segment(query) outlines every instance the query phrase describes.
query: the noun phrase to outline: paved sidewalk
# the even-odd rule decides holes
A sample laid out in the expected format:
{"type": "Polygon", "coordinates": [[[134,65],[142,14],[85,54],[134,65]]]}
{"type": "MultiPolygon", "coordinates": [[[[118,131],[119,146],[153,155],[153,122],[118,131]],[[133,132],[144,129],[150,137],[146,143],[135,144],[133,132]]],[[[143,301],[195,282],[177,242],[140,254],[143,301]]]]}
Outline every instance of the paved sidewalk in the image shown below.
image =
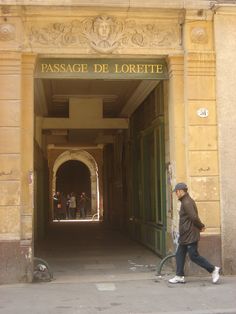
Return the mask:
{"type": "Polygon", "coordinates": [[[54,281],[50,283],[26,284],[6,285],[0,286],[0,313],[7,314],[65,314],[94,314],[98,313],[111,314],[151,314],[155,313],[164,314],[219,314],[236,313],[236,277],[222,277],[220,284],[212,284],[210,277],[187,278],[187,284],[171,285],[167,282],[170,276],[156,277],[153,271],[140,278],[140,274],[131,277],[121,278],[118,275],[106,281],[93,280],[90,277],[87,283],[84,277],[83,282],[66,283],[54,281]]]}
{"type": "Polygon", "coordinates": [[[55,224],[46,240],[37,246],[36,255],[47,260],[54,271],[55,280],[49,283],[44,283],[5,285],[0,286],[0,314],[131,314],[219,314],[236,313],[236,277],[222,277],[220,284],[211,284],[211,277],[206,273],[207,277],[186,277],[187,284],[174,285],[168,284],[168,280],[173,274],[173,270],[166,265],[163,269],[163,274],[169,274],[162,277],[155,276],[156,266],[160,261],[154,253],[123,235],[101,224],[61,224],[55,224]]]}

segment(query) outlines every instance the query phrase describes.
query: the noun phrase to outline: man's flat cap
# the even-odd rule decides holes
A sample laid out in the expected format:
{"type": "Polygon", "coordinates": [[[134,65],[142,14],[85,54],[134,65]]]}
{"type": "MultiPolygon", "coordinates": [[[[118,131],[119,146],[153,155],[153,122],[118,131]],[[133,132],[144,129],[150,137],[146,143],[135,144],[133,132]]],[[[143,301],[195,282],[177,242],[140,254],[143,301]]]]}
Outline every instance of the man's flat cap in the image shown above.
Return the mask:
{"type": "Polygon", "coordinates": [[[173,191],[174,192],[176,192],[178,190],[187,190],[188,188],[186,184],[182,182],[181,183],[177,183],[173,191]]]}

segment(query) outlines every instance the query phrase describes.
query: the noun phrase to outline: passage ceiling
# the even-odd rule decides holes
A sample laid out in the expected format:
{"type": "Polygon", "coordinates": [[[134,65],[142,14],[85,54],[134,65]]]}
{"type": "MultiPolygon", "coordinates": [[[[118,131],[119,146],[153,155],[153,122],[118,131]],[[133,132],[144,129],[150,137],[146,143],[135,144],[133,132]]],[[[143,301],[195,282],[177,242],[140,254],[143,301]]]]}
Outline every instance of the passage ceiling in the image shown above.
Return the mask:
{"type": "MultiPolygon", "coordinates": [[[[158,83],[158,81],[144,80],[116,80],[74,79],[35,79],[35,115],[46,118],[69,118],[69,102],[71,98],[88,99],[98,98],[102,100],[102,118],[119,119],[124,118],[128,118],[158,83]]],[[[52,143],[56,144],[95,145],[112,140],[112,135],[117,132],[117,128],[103,129],[99,126],[99,128],[89,129],[63,129],[58,130],[54,128],[43,130],[43,133],[46,134],[48,144],[52,143]]]]}

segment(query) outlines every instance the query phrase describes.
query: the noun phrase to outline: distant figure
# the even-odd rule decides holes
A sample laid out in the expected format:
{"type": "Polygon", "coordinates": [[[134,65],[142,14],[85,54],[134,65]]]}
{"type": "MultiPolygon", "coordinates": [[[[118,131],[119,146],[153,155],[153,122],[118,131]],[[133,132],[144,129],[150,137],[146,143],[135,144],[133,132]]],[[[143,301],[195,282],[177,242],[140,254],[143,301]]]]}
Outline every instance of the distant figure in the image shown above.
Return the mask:
{"type": "Polygon", "coordinates": [[[59,191],[57,191],[53,196],[53,205],[54,215],[54,219],[58,219],[56,220],[60,221],[61,205],[61,195],[59,191]]]}
{"type": "Polygon", "coordinates": [[[61,206],[60,215],[61,219],[66,219],[67,211],[67,198],[64,193],[61,193],[61,206]]]}
{"type": "Polygon", "coordinates": [[[76,219],[76,198],[74,193],[72,192],[70,197],[69,204],[69,215],[70,219],[76,219]]]}
{"type": "Polygon", "coordinates": [[[66,201],[66,219],[69,219],[70,217],[69,209],[70,201],[70,194],[67,194],[66,201]]]}
{"type": "Polygon", "coordinates": [[[87,207],[86,207],[89,200],[89,198],[87,197],[85,192],[82,192],[80,198],[78,206],[79,205],[80,214],[80,218],[83,218],[83,220],[86,216],[86,211],[87,207]]]}

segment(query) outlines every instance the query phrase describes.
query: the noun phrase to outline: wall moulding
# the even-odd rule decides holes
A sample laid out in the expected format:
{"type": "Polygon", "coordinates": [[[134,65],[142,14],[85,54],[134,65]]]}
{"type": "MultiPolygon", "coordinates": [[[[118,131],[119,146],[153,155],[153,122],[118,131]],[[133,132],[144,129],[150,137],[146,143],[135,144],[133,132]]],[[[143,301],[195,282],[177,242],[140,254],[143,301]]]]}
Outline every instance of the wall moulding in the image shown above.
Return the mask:
{"type": "Polygon", "coordinates": [[[203,8],[207,9],[212,1],[208,0],[173,0],[169,1],[157,0],[149,0],[145,1],[145,3],[139,0],[95,0],[91,1],[85,0],[35,0],[4,0],[4,5],[12,5],[12,2],[19,5],[24,5],[39,6],[37,5],[46,6],[50,5],[53,6],[57,6],[59,5],[65,7],[65,6],[96,7],[112,7],[116,8],[117,7],[126,9],[135,8],[140,8],[142,9],[145,5],[145,8],[151,9],[158,8],[172,8],[176,9],[185,8],[189,8],[194,9],[199,8],[203,8]]]}
{"type": "Polygon", "coordinates": [[[215,59],[215,55],[214,53],[210,54],[209,53],[205,54],[203,53],[198,55],[196,54],[192,54],[190,53],[187,57],[187,63],[186,63],[188,70],[188,75],[209,76],[216,76],[215,59]]]}
{"type": "Polygon", "coordinates": [[[210,63],[214,62],[215,63],[216,56],[214,51],[210,52],[190,52],[192,51],[188,52],[187,57],[188,62],[195,62],[199,64],[200,67],[200,64],[210,63]]]}
{"type": "Polygon", "coordinates": [[[66,18],[61,23],[61,18],[52,18],[50,22],[43,19],[29,20],[25,22],[25,33],[24,49],[50,48],[78,49],[82,52],[88,52],[108,54],[113,53],[121,53],[128,49],[132,49],[140,51],[147,49],[155,50],[158,49],[162,50],[167,49],[172,50],[177,49],[181,49],[181,31],[180,26],[177,21],[170,21],[151,19],[122,18],[111,15],[99,15],[95,16],[81,17],[72,19],[66,18]]]}
{"type": "Polygon", "coordinates": [[[180,56],[169,56],[168,59],[168,68],[169,78],[172,78],[174,76],[178,76],[183,77],[184,73],[184,56],[182,55],[178,55],[180,56]]]}

